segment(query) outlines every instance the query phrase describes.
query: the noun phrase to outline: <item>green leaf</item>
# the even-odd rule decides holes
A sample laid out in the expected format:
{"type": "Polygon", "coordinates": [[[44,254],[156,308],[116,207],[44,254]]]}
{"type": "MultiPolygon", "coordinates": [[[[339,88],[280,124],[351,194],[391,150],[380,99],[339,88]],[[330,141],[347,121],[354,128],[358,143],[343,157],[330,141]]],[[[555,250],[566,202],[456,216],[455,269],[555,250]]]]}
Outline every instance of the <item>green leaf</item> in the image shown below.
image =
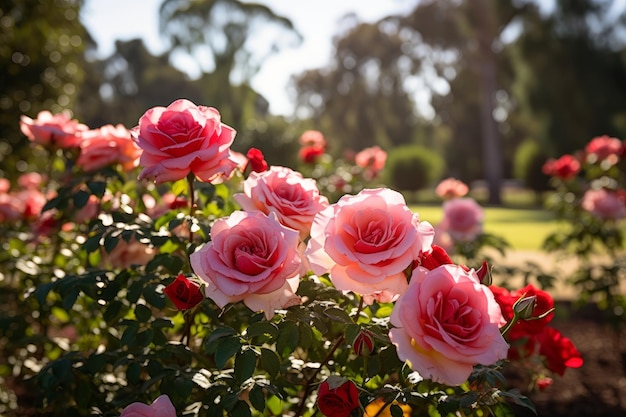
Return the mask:
{"type": "Polygon", "coordinates": [[[146,306],[142,304],[137,304],[135,307],[135,316],[139,322],[146,322],[151,318],[152,314],[152,313],[151,309],[146,306]]]}
{"type": "Polygon", "coordinates": [[[86,362],[86,366],[89,372],[93,374],[100,372],[104,368],[108,361],[106,354],[93,354],[88,357],[86,362]]]}
{"type": "Polygon", "coordinates": [[[90,194],[90,193],[84,190],[79,190],[72,196],[75,207],[80,209],[81,208],[85,207],[89,200],[90,194]]]}
{"type": "Polygon", "coordinates": [[[141,378],[141,376],[142,366],[137,362],[131,362],[128,366],[126,371],[126,375],[128,379],[129,383],[134,385],[139,383],[141,378]]]}
{"type": "Polygon", "coordinates": [[[252,349],[246,349],[237,353],[235,358],[234,373],[235,381],[241,384],[252,376],[256,367],[257,360],[257,356],[252,349]]]}
{"type": "Polygon", "coordinates": [[[102,181],[87,181],[86,184],[88,188],[91,192],[94,195],[100,198],[104,196],[106,189],[106,183],[102,181]]]}
{"type": "Polygon", "coordinates": [[[294,350],[298,346],[299,334],[298,328],[295,322],[291,321],[284,321],[279,325],[280,331],[276,344],[277,351],[282,355],[288,354],[294,350]]]}
{"type": "Polygon", "coordinates": [[[112,250],[116,247],[119,240],[118,236],[114,237],[110,235],[106,235],[104,239],[104,246],[106,253],[111,253],[112,250]]]}
{"type": "Polygon", "coordinates": [[[240,417],[250,417],[252,416],[251,411],[248,405],[245,401],[239,400],[235,405],[232,410],[230,414],[234,416],[240,417]]]}
{"type": "Polygon", "coordinates": [[[268,341],[274,338],[279,334],[279,330],[277,326],[270,322],[266,321],[259,321],[249,325],[246,331],[246,336],[252,339],[261,336],[266,336],[268,341]]]}
{"type": "Polygon", "coordinates": [[[107,306],[103,314],[103,319],[107,322],[111,324],[114,320],[118,318],[120,312],[123,305],[122,301],[116,300],[112,300],[107,306]]]}
{"type": "Polygon", "coordinates": [[[390,407],[391,416],[394,417],[403,417],[404,414],[402,408],[396,404],[391,404],[390,407]]]}
{"type": "Polygon", "coordinates": [[[163,293],[160,293],[156,290],[157,286],[156,284],[152,284],[145,287],[143,291],[143,295],[146,301],[147,302],[154,307],[160,310],[166,306],[166,299],[163,293]]]}
{"type": "Polygon", "coordinates": [[[88,238],[83,245],[83,248],[89,253],[93,252],[100,248],[100,241],[102,237],[102,233],[98,233],[88,238]]]}
{"type": "Polygon", "coordinates": [[[241,347],[241,343],[238,338],[234,337],[230,337],[221,341],[217,350],[215,354],[215,361],[217,369],[224,369],[228,361],[239,351],[241,347]]]}
{"type": "Polygon", "coordinates": [[[257,411],[262,412],[265,410],[265,396],[262,387],[258,385],[254,385],[251,389],[249,393],[249,399],[251,404],[257,411]]]}
{"type": "Polygon", "coordinates": [[[342,309],[334,307],[324,309],[324,314],[333,320],[341,322],[345,324],[353,324],[352,320],[346,311],[342,309]]]}
{"type": "Polygon", "coordinates": [[[262,369],[268,373],[271,378],[274,378],[280,371],[280,361],[279,357],[277,353],[267,348],[261,348],[261,352],[260,365],[262,369]]]}
{"type": "Polygon", "coordinates": [[[136,344],[136,339],[138,331],[138,327],[137,323],[131,323],[134,325],[129,325],[125,330],[122,335],[120,342],[122,345],[133,346],[136,344]]]}

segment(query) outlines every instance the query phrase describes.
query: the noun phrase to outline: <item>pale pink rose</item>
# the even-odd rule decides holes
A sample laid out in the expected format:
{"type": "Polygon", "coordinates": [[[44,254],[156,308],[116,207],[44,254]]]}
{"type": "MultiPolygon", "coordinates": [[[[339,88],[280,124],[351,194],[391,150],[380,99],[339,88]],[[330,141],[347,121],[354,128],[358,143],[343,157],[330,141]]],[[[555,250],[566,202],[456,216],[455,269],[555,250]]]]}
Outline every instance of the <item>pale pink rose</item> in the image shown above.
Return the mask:
{"type": "Polygon", "coordinates": [[[73,217],[73,219],[76,223],[80,224],[88,222],[96,218],[100,211],[100,202],[98,198],[94,195],[90,195],[87,202],[85,206],[77,210],[73,217]]]}
{"type": "Polygon", "coordinates": [[[45,110],[38,113],[37,119],[33,119],[23,114],[20,119],[20,128],[23,134],[27,136],[31,141],[45,145],[53,145],[62,148],[68,148],[78,146],[81,140],[77,133],[82,131],[89,130],[87,126],[72,119],[70,113],[66,111],[55,115],[45,110]]]}
{"type": "Polygon", "coordinates": [[[76,164],[88,172],[97,170],[113,164],[121,164],[124,170],[131,170],[137,166],[138,160],[142,152],[135,142],[131,138],[130,131],[120,124],[114,126],[109,124],[97,129],[86,131],[81,133],[82,140],[80,144],[81,152],[76,164]]]}
{"type": "Polygon", "coordinates": [[[299,143],[304,147],[309,147],[309,146],[322,149],[326,148],[326,141],[323,135],[320,131],[314,130],[308,130],[303,132],[299,139],[299,143]]]}
{"type": "Polygon", "coordinates": [[[623,194],[603,189],[589,189],[583,196],[581,204],[582,208],[596,217],[606,220],[618,220],[624,218],[626,215],[626,202],[623,194]]]}
{"type": "Polygon", "coordinates": [[[23,188],[29,189],[38,188],[42,184],[43,178],[41,174],[34,172],[30,172],[21,175],[18,179],[18,184],[23,188]]]}
{"type": "Polygon", "coordinates": [[[24,212],[24,202],[11,193],[0,193],[0,222],[11,222],[19,220],[22,216],[24,212]]]}
{"type": "Polygon", "coordinates": [[[435,191],[438,196],[443,199],[450,199],[454,198],[463,197],[468,194],[469,188],[464,182],[454,178],[448,178],[441,181],[436,187],[435,191]]]}
{"type": "Polygon", "coordinates": [[[439,226],[441,230],[447,232],[456,241],[469,241],[475,239],[483,230],[483,225],[484,213],[482,208],[473,198],[456,198],[444,202],[443,207],[444,216],[439,226]]]}
{"type": "Polygon", "coordinates": [[[235,136],[235,130],[221,122],[219,113],[215,108],[196,105],[186,99],[178,99],[166,107],[155,107],[149,110],[140,118],[138,126],[134,127],[131,132],[139,147],[143,149],[139,164],[144,167],[138,179],[153,178],[156,183],[179,180],[192,173],[200,180],[210,182],[220,181],[224,177],[228,177],[237,165],[237,161],[231,158],[230,147],[235,136]]]}
{"type": "Polygon", "coordinates": [[[307,245],[306,253],[313,272],[318,275],[329,272],[331,280],[337,289],[344,291],[350,291],[366,296],[365,300],[370,302],[376,299],[382,302],[392,301],[407,289],[407,278],[405,271],[421,253],[430,251],[434,230],[428,222],[420,222],[417,214],[410,211],[401,193],[388,189],[380,189],[366,189],[355,195],[346,195],[316,216],[311,229],[311,238],[307,245]]]}
{"type": "Polygon", "coordinates": [[[607,134],[593,139],[586,145],[585,150],[588,162],[593,163],[605,161],[608,161],[611,166],[617,163],[623,151],[623,142],[616,138],[610,137],[607,134]]]}
{"type": "Polygon", "coordinates": [[[364,174],[367,180],[371,180],[375,178],[385,166],[387,157],[387,153],[378,146],[375,146],[366,148],[357,153],[355,157],[355,164],[364,170],[364,174]]]}
{"type": "Polygon", "coordinates": [[[298,231],[302,239],[306,238],[310,232],[311,225],[316,214],[329,205],[328,199],[320,194],[315,179],[305,178],[298,172],[286,167],[272,166],[269,170],[261,172],[251,172],[248,178],[243,183],[243,193],[235,194],[233,199],[246,211],[260,211],[266,214],[275,213],[282,224],[298,231]]]}
{"type": "Polygon", "coordinates": [[[131,238],[128,242],[121,238],[111,252],[107,254],[105,251],[103,254],[103,259],[115,268],[126,269],[135,266],[143,266],[153,259],[156,254],[156,249],[146,244],[139,242],[135,238],[131,238]]]}
{"type": "Polygon", "coordinates": [[[206,282],[206,295],[220,307],[242,301],[253,311],[263,311],[268,318],[272,317],[276,309],[285,308],[284,303],[292,304],[297,298],[295,292],[298,286],[298,277],[300,258],[297,250],[298,242],[298,232],[282,225],[273,212],[268,216],[260,212],[235,211],[230,216],[217,220],[211,228],[211,239],[206,245],[189,257],[193,271],[206,282]]]}
{"type": "Polygon", "coordinates": [[[11,186],[10,182],[8,179],[4,178],[0,178],[0,194],[6,193],[10,190],[11,186]]]}
{"type": "Polygon", "coordinates": [[[23,203],[23,209],[22,216],[26,219],[32,219],[39,216],[41,213],[42,208],[43,208],[47,201],[46,197],[42,192],[34,188],[22,190],[16,193],[15,197],[23,203]]]}
{"type": "Polygon", "coordinates": [[[150,405],[142,403],[136,402],[129,405],[122,411],[120,417],[176,417],[176,411],[171,401],[167,395],[161,395],[150,405]]]}
{"type": "Polygon", "coordinates": [[[414,270],[407,290],[395,303],[390,319],[393,326],[389,334],[393,344],[396,345],[399,358],[407,363],[424,378],[451,385],[459,385],[466,381],[472,372],[473,366],[478,364],[489,365],[507,357],[508,345],[500,333],[499,326],[502,320],[501,310],[489,288],[481,284],[474,270],[467,271],[460,266],[448,264],[430,270],[419,267],[414,270]]]}

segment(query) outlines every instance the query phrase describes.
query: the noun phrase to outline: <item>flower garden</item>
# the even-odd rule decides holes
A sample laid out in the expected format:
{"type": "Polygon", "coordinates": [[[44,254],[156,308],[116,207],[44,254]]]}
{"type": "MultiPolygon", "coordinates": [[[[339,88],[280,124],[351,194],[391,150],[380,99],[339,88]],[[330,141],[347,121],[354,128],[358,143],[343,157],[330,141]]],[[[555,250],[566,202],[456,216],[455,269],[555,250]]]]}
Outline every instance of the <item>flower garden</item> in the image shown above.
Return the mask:
{"type": "MultiPolygon", "coordinates": [[[[551,291],[556,281],[565,279],[548,267],[495,265],[494,252],[506,260],[507,242],[483,231],[484,214],[479,203],[468,196],[468,185],[454,179],[443,180],[435,190],[442,200],[443,221],[433,224],[410,209],[401,193],[378,183],[387,155],[381,148],[367,148],[355,156],[353,166],[338,166],[328,161],[322,132],[301,132],[301,170],[269,165],[256,148],[243,155],[231,150],[237,130],[221,121],[219,110],[180,99],[167,106],[148,109],[133,128],[109,125],[91,129],[65,113],[42,112],[34,119],[24,115],[18,123],[33,148],[49,157],[48,172],[23,172],[15,185],[4,178],[0,184],[0,218],[3,236],[0,278],[3,300],[0,406],[3,415],[162,417],[187,416],[508,416],[538,412],[528,392],[550,393],[559,378],[585,365],[583,355],[569,337],[551,324],[560,313],[551,291]],[[512,276],[523,276],[523,285],[511,287],[512,276]]],[[[547,161],[543,169],[555,185],[547,203],[565,226],[546,240],[545,250],[580,263],[575,274],[567,280],[579,296],[575,303],[591,307],[619,333],[623,325],[624,307],[621,219],[626,215],[626,192],[622,189],[624,144],[618,139],[598,136],[579,154],[547,161]]]]}

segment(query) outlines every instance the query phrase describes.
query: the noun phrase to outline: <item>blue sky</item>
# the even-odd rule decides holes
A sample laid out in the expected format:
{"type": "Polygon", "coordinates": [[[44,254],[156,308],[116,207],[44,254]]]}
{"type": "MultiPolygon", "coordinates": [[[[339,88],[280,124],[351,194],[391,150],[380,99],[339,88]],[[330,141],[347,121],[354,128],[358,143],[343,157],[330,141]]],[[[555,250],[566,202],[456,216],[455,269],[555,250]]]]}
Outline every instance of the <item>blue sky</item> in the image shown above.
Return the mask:
{"type": "MultiPolygon", "coordinates": [[[[332,49],[331,39],[336,30],[339,18],[352,11],[363,21],[371,22],[390,14],[409,11],[418,0],[257,0],[260,3],[268,5],[276,13],[290,18],[304,39],[300,47],[285,49],[267,60],[261,70],[252,80],[252,86],[271,102],[271,112],[278,114],[291,115],[293,106],[287,91],[289,76],[305,70],[324,66],[328,63],[332,49]]],[[[149,50],[156,55],[164,50],[164,41],[158,34],[158,10],[161,0],[87,0],[82,15],[83,21],[98,43],[100,56],[104,57],[113,53],[115,40],[122,39],[143,38],[149,50]]]]}

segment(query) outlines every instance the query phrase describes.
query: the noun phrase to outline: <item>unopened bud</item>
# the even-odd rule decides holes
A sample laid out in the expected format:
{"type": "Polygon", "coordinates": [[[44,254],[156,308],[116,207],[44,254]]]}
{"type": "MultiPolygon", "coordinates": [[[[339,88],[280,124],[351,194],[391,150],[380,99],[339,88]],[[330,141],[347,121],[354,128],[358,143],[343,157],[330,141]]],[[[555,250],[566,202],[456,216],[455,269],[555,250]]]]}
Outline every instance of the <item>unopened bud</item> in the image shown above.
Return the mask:
{"type": "Polygon", "coordinates": [[[544,390],[546,389],[553,384],[553,379],[549,377],[544,377],[537,379],[536,384],[536,385],[539,390],[544,390]]]}
{"type": "Polygon", "coordinates": [[[514,303],[513,308],[514,314],[521,319],[527,320],[533,318],[534,311],[536,304],[536,296],[529,296],[527,297],[521,298],[514,303]]]}
{"type": "Polygon", "coordinates": [[[374,344],[373,335],[370,331],[365,329],[361,329],[361,330],[355,338],[353,342],[353,348],[356,354],[362,356],[369,356],[373,352],[374,348],[374,344]]]}
{"type": "Polygon", "coordinates": [[[482,265],[481,266],[477,271],[476,269],[476,273],[482,285],[488,286],[492,285],[492,278],[490,268],[487,262],[488,261],[483,261],[482,265]]]}

